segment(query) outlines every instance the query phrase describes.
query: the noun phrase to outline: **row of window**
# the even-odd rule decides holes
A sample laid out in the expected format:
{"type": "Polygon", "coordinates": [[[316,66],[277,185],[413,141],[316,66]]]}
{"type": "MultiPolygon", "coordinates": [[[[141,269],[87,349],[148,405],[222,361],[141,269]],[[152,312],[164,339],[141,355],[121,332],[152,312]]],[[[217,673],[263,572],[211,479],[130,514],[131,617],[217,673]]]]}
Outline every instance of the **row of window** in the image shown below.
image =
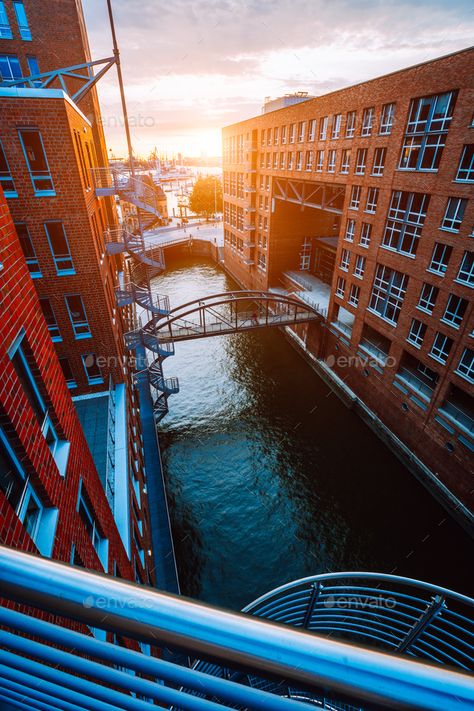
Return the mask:
{"type": "MultiPolygon", "coordinates": [[[[58,276],[75,275],[75,269],[64,225],[61,221],[52,221],[44,223],[44,227],[48,242],[54,262],[56,270],[58,276]]],[[[38,278],[42,277],[42,272],[29,231],[28,226],[24,223],[16,223],[15,227],[25,256],[26,262],[32,278],[38,278]]]]}
{"type": "MultiPolygon", "coordinates": [[[[95,385],[102,384],[104,380],[98,357],[95,353],[88,353],[81,355],[81,358],[86,376],[89,385],[95,385]]],[[[59,360],[68,388],[73,389],[77,387],[77,383],[71,366],[69,360],[65,357],[59,357],[59,360]]]]}
{"type": "MultiPolygon", "coordinates": [[[[21,40],[31,41],[32,37],[23,1],[18,0],[14,0],[13,2],[14,12],[21,40]]],[[[10,23],[5,6],[5,2],[0,1],[0,39],[13,39],[13,35],[10,23]]]]}
{"type": "MultiPolygon", "coordinates": [[[[92,337],[92,335],[83,301],[80,294],[72,294],[64,296],[74,335],[76,339],[87,339],[92,337]]],[[[47,325],[53,342],[61,342],[62,338],[53,307],[50,300],[46,297],[41,297],[40,302],[47,325]]]]}
{"type": "MultiPolygon", "coordinates": [[[[18,56],[13,54],[0,54],[0,81],[14,81],[22,78],[23,74],[18,56]]],[[[36,56],[29,55],[26,57],[28,68],[29,76],[35,76],[40,74],[39,64],[36,56]]],[[[41,86],[41,80],[35,81],[35,86],[41,86]]],[[[23,88],[26,84],[19,84],[19,88],[23,88]]]]}

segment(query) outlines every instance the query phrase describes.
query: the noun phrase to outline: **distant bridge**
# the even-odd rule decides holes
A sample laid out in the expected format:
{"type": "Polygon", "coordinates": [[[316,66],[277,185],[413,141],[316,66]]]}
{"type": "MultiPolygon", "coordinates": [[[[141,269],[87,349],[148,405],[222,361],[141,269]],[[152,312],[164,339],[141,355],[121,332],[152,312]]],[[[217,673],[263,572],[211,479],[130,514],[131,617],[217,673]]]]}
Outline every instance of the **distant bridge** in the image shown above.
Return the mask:
{"type": "Polygon", "coordinates": [[[171,310],[166,316],[156,316],[143,327],[144,334],[157,337],[161,344],[235,333],[269,327],[290,326],[323,319],[323,315],[318,310],[291,296],[265,291],[233,291],[208,296],[189,302],[171,310]]]}

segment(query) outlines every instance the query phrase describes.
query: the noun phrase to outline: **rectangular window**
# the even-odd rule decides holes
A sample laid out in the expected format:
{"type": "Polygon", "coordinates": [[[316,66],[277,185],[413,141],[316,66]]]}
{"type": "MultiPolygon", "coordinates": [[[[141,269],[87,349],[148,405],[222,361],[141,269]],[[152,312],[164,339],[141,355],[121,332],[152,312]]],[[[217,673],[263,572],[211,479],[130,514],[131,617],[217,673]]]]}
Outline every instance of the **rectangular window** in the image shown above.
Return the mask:
{"type": "Polygon", "coordinates": [[[0,76],[2,81],[12,81],[23,78],[22,72],[19,60],[16,55],[0,55],[0,76]]]}
{"type": "Polygon", "coordinates": [[[430,171],[437,171],[439,166],[453,112],[455,101],[455,95],[452,91],[439,95],[419,98],[412,100],[399,165],[399,169],[419,171],[425,170],[430,171]]]}
{"type": "Polygon", "coordinates": [[[264,146],[265,144],[265,133],[266,135],[265,129],[262,129],[261,134],[261,146],[264,146]]]}
{"type": "Polygon", "coordinates": [[[23,2],[18,2],[16,1],[13,3],[21,38],[26,41],[31,41],[32,39],[31,31],[30,30],[27,17],[23,2]]]}
{"type": "Polygon", "coordinates": [[[306,171],[312,171],[313,163],[313,151],[306,151],[305,168],[306,171]]]}
{"type": "Polygon", "coordinates": [[[359,302],[360,294],[360,287],[356,285],[352,284],[350,289],[349,302],[352,306],[357,307],[359,302]]]}
{"type": "Polygon", "coordinates": [[[316,171],[318,172],[322,172],[323,171],[324,159],[324,150],[318,150],[317,153],[316,171]]]}
{"type": "Polygon", "coordinates": [[[353,243],[355,231],[355,220],[351,219],[349,219],[346,224],[345,239],[346,240],[353,243]]]}
{"type": "MultiPolygon", "coordinates": [[[[100,384],[104,382],[101,370],[98,364],[98,360],[96,355],[92,353],[82,355],[82,359],[85,371],[90,385],[100,384]]],[[[242,250],[243,248],[243,242],[242,244],[242,250]]]]}
{"type": "Polygon", "coordinates": [[[367,157],[367,148],[357,149],[356,159],[355,175],[363,175],[365,172],[367,157]]]}
{"type": "Polygon", "coordinates": [[[61,342],[62,338],[57,321],[53,308],[49,299],[45,297],[41,297],[39,300],[48,328],[51,338],[53,342],[61,342]]]}
{"type": "Polygon", "coordinates": [[[379,176],[383,175],[386,155],[386,148],[380,147],[375,149],[374,153],[374,157],[372,170],[371,174],[375,176],[379,176]]]}
{"type": "Polygon", "coordinates": [[[302,151],[297,151],[296,170],[301,171],[302,169],[303,155],[302,151]]]}
{"type": "Polygon", "coordinates": [[[370,136],[372,133],[373,122],[374,116],[375,111],[373,107],[364,109],[363,116],[361,132],[361,136],[370,136]]]}
{"type": "Polygon", "coordinates": [[[65,299],[74,333],[76,339],[82,339],[91,338],[92,336],[83,302],[81,296],[78,294],[65,296],[65,299]]]}
{"type": "Polygon", "coordinates": [[[408,276],[379,263],[374,280],[369,308],[383,318],[391,323],[396,324],[400,313],[408,282],[408,276]]]}
{"type": "Polygon", "coordinates": [[[346,124],[345,137],[350,138],[354,137],[355,133],[356,121],[356,112],[352,111],[347,113],[346,124]]]}
{"type": "Polygon", "coordinates": [[[286,153],[282,152],[280,154],[280,169],[283,170],[285,169],[285,154],[286,153]]]}
{"type": "Polygon", "coordinates": [[[279,139],[279,129],[280,128],[276,127],[274,129],[274,145],[278,145],[279,139]]]}
{"type": "Polygon", "coordinates": [[[370,213],[375,213],[376,211],[378,201],[379,189],[372,187],[368,189],[365,212],[370,213]]]}
{"type": "Polygon", "coordinates": [[[474,286],[474,252],[465,251],[457,277],[457,281],[459,281],[469,286],[474,286]]]}
{"type": "Polygon", "coordinates": [[[259,268],[264,271],[266,270],[266,255],[262,252],[258,252],[258,259],[257,263],[259,268]]]}
{"type": "Polygon", "coordinates": [[[395,110],[395,104],[391,103],[392,104],[385,104],[382,108],[379,133],[382,135],[386,135],[390,134],[392,129],[393,125],[395,110]]]}
{"type": "Polygon", "coordinates": [[[449,197],[444,217],[441,226],[442,229],[454,232],[459,232],[468,200],[463,198],[449,197]]]}
{"type": "Polygon", "coordinates": [[[321,118],[320,123],[319,141],[320,140],[326,140],[327,135],[328,121],[328,116],[321,118]]]}
{"type": "Polygon", "coordinates": [[[422,322],[413,318],[407,340],[409,342],[417,348],[421,348],[427,328],[427,326],[422,322]]]}
{"type": "Polygon", "coordinates": [[[52,196],[56,194],[54,188],[53,182],[42,139],[40,132],[35,129],[20,129],[19,134],[25,157],[32,182],[34,190],[37,196],[52,196]]]}
{"type": "Polygon", "coordinates": [[[367,247],[369,246],[371,237],[372,225],[368,223],[363,222],[361,228],[360,238],[359,242],[360,246],[367,247]]]}
{"type": "Polygon", "coordinates": [[[450,294],[448,301],[442,320],[455,328],[459,328],[466,312],[468,304],[467,300],[460,297],[454,294],[450,294]]]}
{"type": "Polygon", "coordinates": [[[47,222],[44,226],[46,232],[58,275],[71,275],[75,274],[74,266],[65,230],[62,222],[47,222]]]}
{"type": "Polygon", "coordinates": [[[271,153],[267,153],[266,156],[266,163],[267,169],[271,169],[272,163],[272,155],[271,153]]]}
{"type": "Polygon", "coordinates": [[[82,481],[81,480],[79,495],[77,505],[77,511],[83,523],[94,548],[96,551],[104,569],[107,570],[107,556],[108,550],[107,541],[98,523],[89,498],[86,492],[82,481]]]}
{"type": "Polygon", "coordinates": [[[428,283],[424,283],[421,291],[419,300],[417,308],[418,308],[430,314],[432,313],[435,306],[439,291],[437,287],[428,283]]]}
{"type": "Polygon", "coordinates": [[[17,233],[25,258],[29,270],[32,278],[40,278],[42,275],[38,259],[29,232],[27,225],[23,223],[15,223],[15,226],[17,233]]]}
{"type": "Polygon", "coordinates": [[[440,362],[444,364],[448,357],[453,344],[453,340],[449,338],[440,332],[438,332],[435,337],[432,347],[431,346],[430,356],[434,358],[440,362]]]}
{"type": "Polygon", "coordinates": [[[464,146],[456,177],[456,181],[463,182],[474,182],[474,144],[464,146]]]}
{"type": "Polygon", "coordinates": [[[341,161],[341,165],[340,172],[343,174],[348,174],[349,172],[350,166],[350,162],[351,150],[349,149],[343,149],[342,154],[341,161]]]}
{"type": "Polygon", "coordinates": [[[289,152],[287,158],[287,170],[292,170],[293,168],[294,153],[293,152],[289,152]]]}
{"type": "Polygon", "coordinates": [[[406,255],[415,256],[430,200],[430,196],[418,193],[412,193],[401,191],[393,191],[383,239],[383,246],[406,255]]]}
{"type": "Polygon", "coordinates": [[[363,276],[365,269],[366,258],[363,256],[359,255],[356,257],[356,261],[353,274],[358,278],[363,278],[363,276]]]}
{"type": "Polygon", "coordinates": [[[308,137],[308,141],[313,141],[315,140],[316,130],[316,119],[314,119],[309,122],[308,137]]]}
{"type": "Polygon", "coordinates": [[[5,3],[2,1],[0,4],[0,39],[12,39],[13,37],[11,29],[5,7],[5,3]]]}
{"type": "Polygon", "coordinates": [[[306,122],[299,122],[298,127],[298,142],[304,142],[306,126],[306,122]]]}
{"type": "Polygon", "coordinates": [[[269,147],[272,143],[272,130],[270,127],[267,131],[267,144],[269,147]]]}
{"type": "Polygon", "coordinates": [[[328,164],[327,171],[332,173],[335,172],[336,158],[336,150],[330,150],[328,153],[328,164]]]}
{"type": "Polygon", "coordinates": [[[2,144],[0,140],[0,186],[2,187],[6,198],[14,198],[18,197],[9,165],[9,164],[2,144]]]}
{"type": "Polygon", "coordinates": [[[350,254],[349,250],[345,249],[343,249],[341,253],[341,257],[340,268],[345,271],[348,271],[350,262],[350,254]]]}
{"type": "Polygon", "coordinates": [[[352,185],[351,196],[349,205],[349,209],[353,209],[355,210],[359,209],[361,196],[361,185],[352,185]]]}
{"type": "Polygon", "coordinates": [[[73,389],[77,387],[77,384],[69,361],[67,357],[59,357],[59,362],[63,372],[66,382],[68,388],[73,389]]]}
{"type": "Polygon", "coordinates": [[[296,124],[292,123],[294,124],[290,124],[289,141],[290,145],[291,144],[295,143],[296,133],[296,124]]]}
{"type": "MultiPolygon", "coordinates": [[[[41,74],[37,58],[33,56],[27,56],[27,60],[29,71],[30,76],[35,76],[41,74]]],[[[35,87],[41,87],[42,83],[41,79],[34,82],[35,87]]]]}
{"type": "Polygon", "coordinates": [[[286,125],[281,127],[281,141],[282,145],[285,145],[287,141],[287,127],[286,125]]]}
{"type": "Polygon", "coordinates": [[[431,260],[429,267],[429,270],[434,272],[440,275],[444,275],[447,269],[450,258],[452,251],[452,247],[441,243],[436,243],[433,252],[431,260]]]}
{"type": "Polygon", "coordinates": [[[474,383],[474,350],[468,349],[470,348],[465,348],[462,355],[458,366],[456,370],[457,373],[468,380],[472,383],[474,383]]]}
{"type": "Polygon", "coordinates": [[[342,115],[341,114],[337,114],[333,116],[331,139],[336,139],[340,137],[340,131],[341,127],[342,115]]]}
{"type": "Polygon", "coordinates": [[[345,287],[346,285],[346,281],[343,277],[338,277],[337,282],[336,291],[336,295],[341,298],[344,298],[345,287]]]}
{"type": "Polygon", "coordinates": [[[279,161],[279,156],[277,152],[276,151],[273,155],[273,166],[276,171],[278,169],[279,161]]]}

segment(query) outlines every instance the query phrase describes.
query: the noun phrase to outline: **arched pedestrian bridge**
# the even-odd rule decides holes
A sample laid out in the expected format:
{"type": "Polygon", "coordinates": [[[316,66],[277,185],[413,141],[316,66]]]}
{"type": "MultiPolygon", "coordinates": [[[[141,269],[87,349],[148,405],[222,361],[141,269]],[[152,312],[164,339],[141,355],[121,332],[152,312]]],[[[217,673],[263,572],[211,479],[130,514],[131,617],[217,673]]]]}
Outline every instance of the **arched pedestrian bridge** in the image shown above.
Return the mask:
{"type": "Polygon", "coordinates": [[[321,320],[323,317],[316,307],[312,307],[294,297],[270,291],[232,291],[199,298],[173,309],[165,316],[157,315],[142,328],[146,334],[157,338],[161,344],[234,333],[269,327],[290,326],[307,322],[321,320]]]}

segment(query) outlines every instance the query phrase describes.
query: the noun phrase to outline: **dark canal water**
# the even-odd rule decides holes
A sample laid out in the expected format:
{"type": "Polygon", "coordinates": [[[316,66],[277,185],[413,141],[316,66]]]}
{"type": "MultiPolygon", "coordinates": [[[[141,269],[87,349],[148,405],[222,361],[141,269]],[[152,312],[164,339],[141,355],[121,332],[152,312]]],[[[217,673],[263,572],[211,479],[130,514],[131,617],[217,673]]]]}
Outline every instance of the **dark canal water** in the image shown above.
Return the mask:
{"type": "MultiPolygon", "coordinates": [[[[276,586],[307,575],[333,571],[358,570],[393,572],[429,581],[470,593],[470,539],[354,413],[346,409],[276,329],[252,333],[218,337],[176,344],[176,356],[165,361],[165,375],[178,375],[182,392],[170,400],[170,415],[162,422],[160,435],[182,593],[208,602],[237,609],[276,586]]],[[[170,294],[173,306],[198,297],[236,287],[212,262],[193,261],[175,264],[158,279],[162,293],[170,294]]]]}

